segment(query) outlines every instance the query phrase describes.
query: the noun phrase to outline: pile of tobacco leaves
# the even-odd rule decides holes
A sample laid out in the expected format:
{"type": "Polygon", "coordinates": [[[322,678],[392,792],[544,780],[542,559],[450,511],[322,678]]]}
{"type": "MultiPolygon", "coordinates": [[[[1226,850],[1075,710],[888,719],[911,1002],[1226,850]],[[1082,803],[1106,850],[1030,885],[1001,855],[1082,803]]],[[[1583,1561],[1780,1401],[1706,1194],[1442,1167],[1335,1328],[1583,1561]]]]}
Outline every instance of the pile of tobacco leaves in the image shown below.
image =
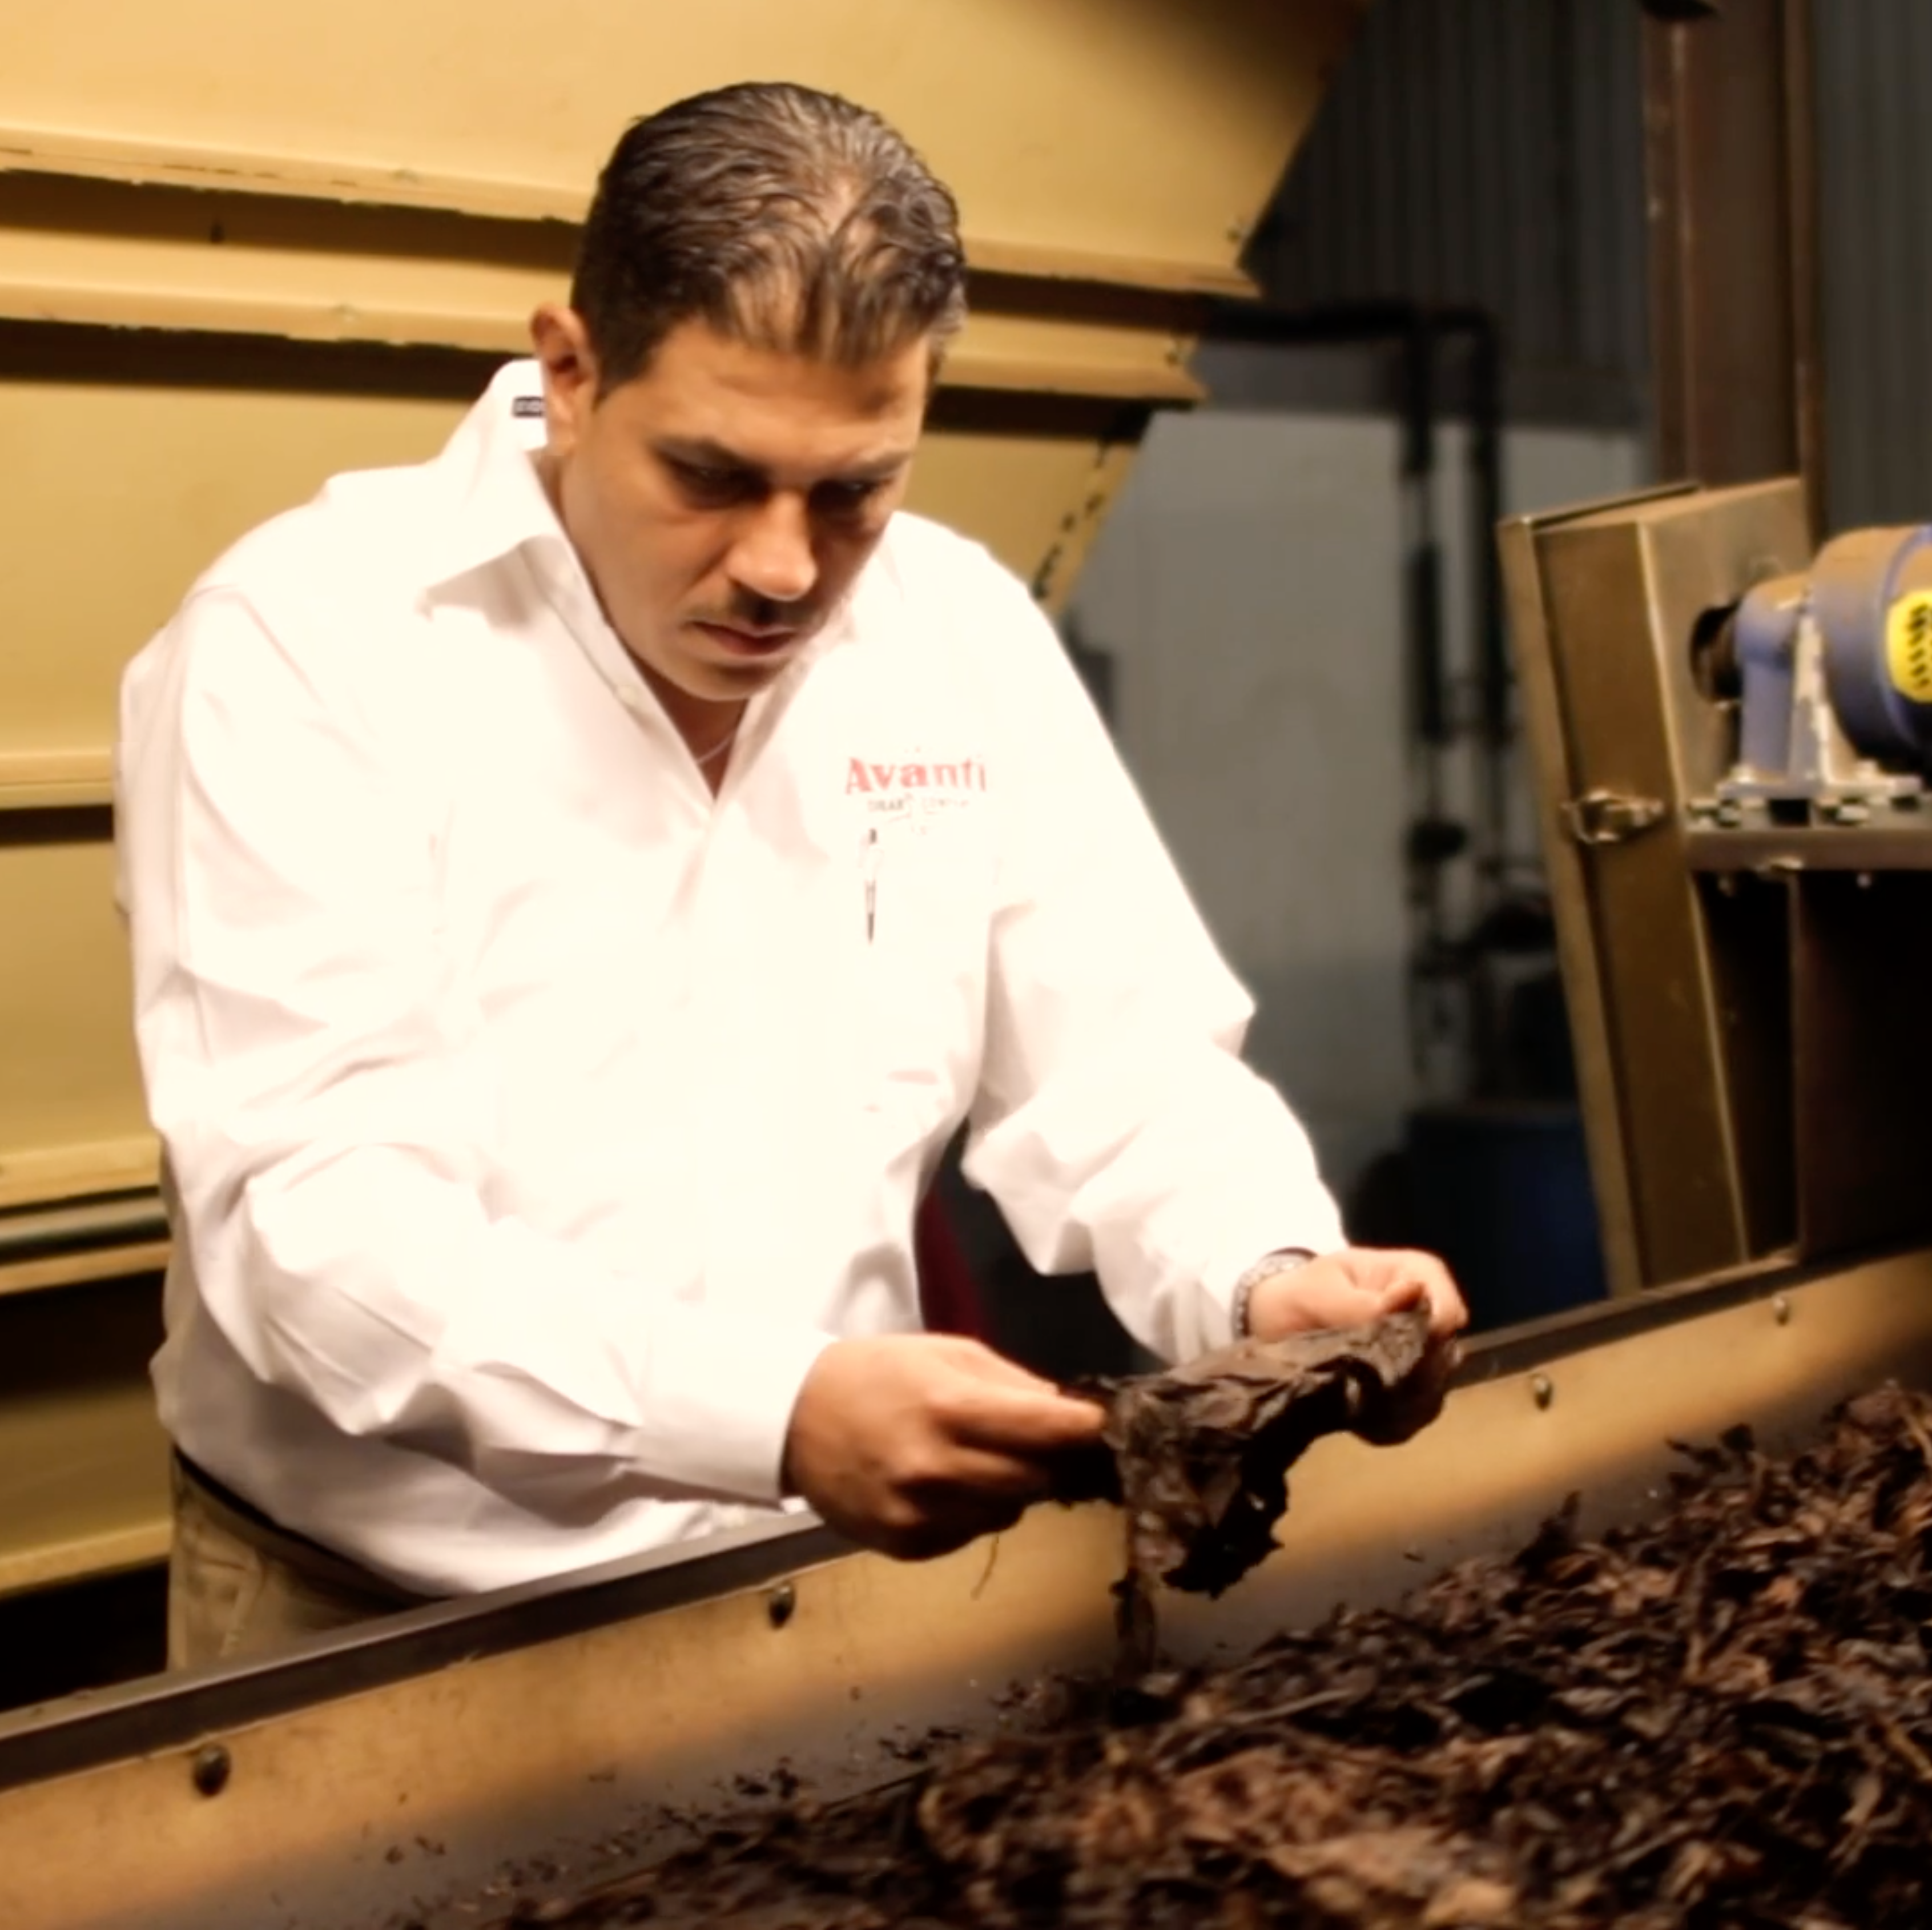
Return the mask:
{"type": "Polygon", "coordinates": [[[1564,1517],[1514,1559],[1467,1562],[1390,1611],[1342,1612],[1317,1631],[1282,1636],[1236,1668],[1042,1692],[1015,1733],[941,1751],[909,1780],[836,1808],[795,1799],[598,1895],[526,1905],[517,1921],[595,1926],[728,1922],[762,1930],[882,1930],[885,1925],[1299,1925],[1381,1930],[1788,1926],[1792,1930],[1926,1930],[1932,1923],[1932,1399],[1888,1387],[1841,1409],[1814,1448],[1790,1463],[1766,1459],[1742,1432],[1692,1453],[1662,1518],[1584,1542],[1564,1517]]]}

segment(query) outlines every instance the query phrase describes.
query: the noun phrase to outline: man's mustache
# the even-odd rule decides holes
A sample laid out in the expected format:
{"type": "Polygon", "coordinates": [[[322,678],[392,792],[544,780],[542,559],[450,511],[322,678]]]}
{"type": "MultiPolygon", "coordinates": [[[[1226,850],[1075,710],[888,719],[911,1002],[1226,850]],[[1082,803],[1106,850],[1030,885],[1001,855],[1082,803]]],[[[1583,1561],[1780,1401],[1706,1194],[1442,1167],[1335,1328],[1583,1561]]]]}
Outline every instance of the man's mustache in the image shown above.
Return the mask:
{"type": "Polygon", "coordinates": [[[689,620],[757,634],[776,631],[806,632],[816,628],[826,614],[826,605],[812,599],[787,604],[766,599],[748,597],[734,600],[722,611],[701,611],[692,613],[689,620]]]}

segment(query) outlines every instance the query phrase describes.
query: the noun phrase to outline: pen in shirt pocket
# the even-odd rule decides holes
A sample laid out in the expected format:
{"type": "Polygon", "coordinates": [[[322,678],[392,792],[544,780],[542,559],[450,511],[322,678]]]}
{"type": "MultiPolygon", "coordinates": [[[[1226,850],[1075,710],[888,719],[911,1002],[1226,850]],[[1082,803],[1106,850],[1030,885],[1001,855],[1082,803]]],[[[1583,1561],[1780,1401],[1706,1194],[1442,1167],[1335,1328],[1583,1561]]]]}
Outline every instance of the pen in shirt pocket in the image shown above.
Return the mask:
{"type": "Polygon", "coordinates": [[[878,881],[881,865],[882,854],[877,826],[868,829],[861,853],[861,872],[863,884],[866,938],[868,946],[874,941],[878,881]]]}

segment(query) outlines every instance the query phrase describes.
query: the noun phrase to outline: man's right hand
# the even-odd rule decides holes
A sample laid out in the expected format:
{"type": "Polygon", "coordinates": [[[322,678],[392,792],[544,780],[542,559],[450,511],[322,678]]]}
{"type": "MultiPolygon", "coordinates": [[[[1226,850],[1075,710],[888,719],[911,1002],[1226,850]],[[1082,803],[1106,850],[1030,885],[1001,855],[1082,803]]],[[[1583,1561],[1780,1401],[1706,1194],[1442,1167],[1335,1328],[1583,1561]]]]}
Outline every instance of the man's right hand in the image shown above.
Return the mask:
{"type": "Polygon", "coordinates": [[[902,1559],[927,1559],[1011,1525],[1029,1503],[1048,1494],[1053,1460],[1098,1440],[1104,1416],[1098,1405],[1071,1397],[974,1340],[940,1335],[914,1334],[842,1340],[824,1349],[807,1376],[792,1410],[784,1462],[786,1489],[801,1495],[828,1524],[855,1540],[902,1559]]]}

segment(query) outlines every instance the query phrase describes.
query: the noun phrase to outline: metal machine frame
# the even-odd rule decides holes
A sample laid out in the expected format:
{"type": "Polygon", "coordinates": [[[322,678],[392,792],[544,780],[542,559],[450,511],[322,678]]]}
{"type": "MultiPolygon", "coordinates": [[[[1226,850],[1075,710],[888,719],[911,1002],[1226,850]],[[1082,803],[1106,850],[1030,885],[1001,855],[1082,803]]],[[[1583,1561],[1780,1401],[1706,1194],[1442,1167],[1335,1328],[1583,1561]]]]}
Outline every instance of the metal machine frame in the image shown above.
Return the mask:
{"type": "MultiPolygon", "coordinates": [[[[903,1744],[937,1723],[980,1733],[1012,1718],[1003,1692],[1047,1670],[1105,1665],[1112,1649],[1109,1583],[1120,1560],[1120,1523],[1111,1510],[1039,1508],[1011,1535],[921,1567],[847,1551],[815,1526],[746,1531],[682,1561],[658,1557],[320,1639],[278,1661],[154,1681],[0,1723],[0,1921],[27,1930],[187,1930],[285,1923],[307,1930],[474,1925],[518,1892],[575,1888],[644,1862],[682,1839],[674,1816],[745,1803],[747,1776],[766,1776],[782,1761],[829,1797],[904,1775],[903,1744]]],[[[1319,1443],[1299,1472],[1280,1554],[1218,1604],[1170,1601],[1163,1630],[1178,1657],[1201,1660],[1350,1604],[1384,1601],[1458,1558],[1516,1544],[1571,1490],[1584,1494],[1586,1523],[1630,1516],[1655,1500],[1675,1438],[1708,1438],[1742,1420],[1773,1442],[1798,1436],[1829,1401],[1886,1376],[1932,1370],[1932,1253],[1917,1251],[1830,1272],[1696,1286],[1563,1316],[1478,1346],[1442,1420],[1413,1443],[1389,1451],[1342,1439],[1319,1443]]]]}
{"type": "Polygon", "coordinates": [[[1501,535],[1527,730],[1536,754],[1544,843],[1592,1160],[1613,1291],[1723,1272],[1757,1271],[1932,1233],[1932,1202],[1914,1144],[1920,1097],[1932,1070],[1910,964],[1932,934],[1932,833],[1923,823],[1715,829],[1698,815],[1736,757],[1736,704],[1702,661],[1708,645],[1753,586],[1804,569],[1813,549],[1802,484],[1790,479],[1715,491],[1686,486],[1507,523],[1501,535]]]}

